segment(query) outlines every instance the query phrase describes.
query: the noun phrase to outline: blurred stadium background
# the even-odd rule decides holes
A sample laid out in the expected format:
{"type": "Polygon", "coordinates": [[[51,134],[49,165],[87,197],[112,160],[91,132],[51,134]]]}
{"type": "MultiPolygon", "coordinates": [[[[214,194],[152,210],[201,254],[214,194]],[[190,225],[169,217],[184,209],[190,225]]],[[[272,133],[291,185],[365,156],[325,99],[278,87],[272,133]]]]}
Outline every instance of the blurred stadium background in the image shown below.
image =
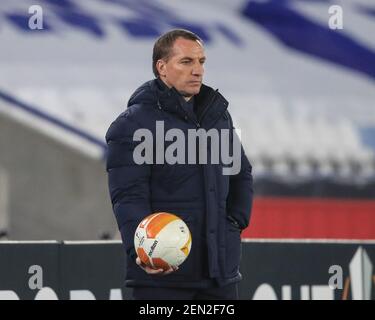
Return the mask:
{"type": "MultiPolygon", "coordinates": [[[[207,60],[205,81],[208,85],[218,88],[230,103],[229,107],[237,127],[241,129],[243,144],[253,166],[255,197],[251,226],[242,234],[244,242],[293,239],[304,241],[315,239],[343,240],[359,244],[375,240],[375,5],[372,0],[199,0],[184,1],[148,0],[58,0],[20,1],[1,0],[0,9],[0,239],[7,240],[84,240],[119,239],[108,195],[105,167],[105,133],[109,125],[125,109],[128,97],[138,85],[152,78],[151,61],[152,46],[157,36],[172,28],[186,28],[200,35],[205,42],[207,60]],[[330,17],[328,10],[331,5],[340,5],[343,10],[343,29],[331,30],[328,24],[330,17]],[[43,30],[29,29],[30,6],[36,4],[43,9],[43,30]]],[[[371,245],[366,251],[375,263],[374,250],[371,245]]]]}

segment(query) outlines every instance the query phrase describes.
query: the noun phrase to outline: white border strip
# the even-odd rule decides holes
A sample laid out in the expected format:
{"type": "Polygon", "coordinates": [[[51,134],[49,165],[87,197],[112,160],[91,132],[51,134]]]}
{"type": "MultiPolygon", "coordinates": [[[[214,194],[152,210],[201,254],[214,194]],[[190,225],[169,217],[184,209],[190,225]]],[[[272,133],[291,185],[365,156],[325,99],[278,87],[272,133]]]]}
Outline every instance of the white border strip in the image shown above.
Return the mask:
{"type": "Polygon", "coordinates": [[[120,240],[88,240],[86,241],[63,241],[62,240],[63,244],[73,245],[90,244],[122,244],[122,241],[120,240]]]}
{"type": "Polygon", "coordinates": [[[340,243],[344,244],[346,243],[350,244],[352,243],[371,244],[375,244],[375,240],[371,239],[266,239],[261,238],[257,239],[244,238],[243,237],[242,242],[251,243],[340,243]]]}
{"type": "Polygon", "coordinates": [[[24,240],[19,241],[9,240],[0,240],[0,245],[5,244],[66,244],[71,245],[92,244],[122,244],[122,240],[96,240],[78,241],[80,240],[74,241],[67,241],[61,240],[63,241],[53,240],[36,240],[34,241],[30,240],[22,241],[24,240]]]}
{"type": "MultiPolygon", "coordinates": [[[[355,243],[368,244],[375,244],[375,240],[371,239],[334,239],[270,239],[262,238],[256,239],[244,238],[241,242],[250,243],[324,243],[355,244],[355,243]]],[[[28,241],[18,241],[0,240],[0,245],[3,244],[59,244],[61,243],[71,245],[94,244],[122,244],[122,240],[91,240],[81,241],[77,240],[71,241],[44,240],[28,241]]]]}
{"type": "Polygon", "coordinates": [[[0,240],[0,245],[5,244],[57,244],[61,243],[61,241],[53,240],[34,240],[36,241],[29,240],[25,241],[21,240],[22,241],[6,240],[0,240]]]}

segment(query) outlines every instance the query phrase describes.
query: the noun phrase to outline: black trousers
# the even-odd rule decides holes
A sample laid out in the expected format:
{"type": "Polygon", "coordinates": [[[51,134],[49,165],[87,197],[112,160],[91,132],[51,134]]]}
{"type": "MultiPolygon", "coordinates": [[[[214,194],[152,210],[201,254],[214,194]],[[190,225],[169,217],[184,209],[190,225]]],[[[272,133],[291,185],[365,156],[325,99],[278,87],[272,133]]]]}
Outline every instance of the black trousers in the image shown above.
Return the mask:
{"type": "Polygon", "coordinates": [[[144,287],[133,287],[133,298],[136,300],[238,300],[238,284],[234,283],[226,286],[220,287],[213,287],[205,289],[176,288],[166,288],[144,287]]]}

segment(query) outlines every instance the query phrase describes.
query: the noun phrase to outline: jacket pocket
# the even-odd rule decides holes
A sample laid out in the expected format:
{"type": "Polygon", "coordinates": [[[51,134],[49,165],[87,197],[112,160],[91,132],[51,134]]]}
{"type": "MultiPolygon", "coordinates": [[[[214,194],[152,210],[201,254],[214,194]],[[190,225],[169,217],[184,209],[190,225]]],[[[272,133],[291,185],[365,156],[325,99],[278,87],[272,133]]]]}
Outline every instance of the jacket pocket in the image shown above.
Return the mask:
{"type": "Polygon", "coordinates": [[[239,269],[241,258],[241,253],[242,247],[240,233],[241,235],[241,230],[230,220],[226,217],[225,222],[226,220],[226,234],[225,241],[226,239],[225,248],[225,277],[233,277],[237,275],[239,271],[239,269]]]}

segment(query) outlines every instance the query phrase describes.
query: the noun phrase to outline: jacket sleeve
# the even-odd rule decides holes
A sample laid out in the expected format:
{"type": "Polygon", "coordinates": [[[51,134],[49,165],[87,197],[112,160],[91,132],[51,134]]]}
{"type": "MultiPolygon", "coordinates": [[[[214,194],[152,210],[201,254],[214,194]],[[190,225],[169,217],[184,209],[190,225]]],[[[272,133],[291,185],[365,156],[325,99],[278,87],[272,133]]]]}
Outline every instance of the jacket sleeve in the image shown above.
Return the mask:
{"type": "MultiPolygon", "coordinates": [[[[253,186],[252,167],[245,153],[242,144],[241,146],[241,167],[240,171],[236,174],[230,176],[229,181],[229,191],[227,199],[227,214],[231,220],[235,222],[240,229],[245,229],[249,225],[252,207],[253,197],[253,186]]],[[[233,132],[234,132],[233,128],[232,121],[230,121],[233,132]]]]}
{"type": "Polygon", "coordinates": [[[106,139],[108,147],[107,156],[107,166],[109,191],[113,209],[121,235],[124,246],[127,254],[135,260],[136,254],[134,247],[134,233],[139,223],[143,218],[151,213],[149,180],[151,173],[150,165],[145,164],[139,165],[134,162],[133,157],[133,151],[138,142],[133,142],[133,134],[139,127],[136,121],[132,120],[127,111],[115,120],[111,125],[106,135],[106,139]]]}

